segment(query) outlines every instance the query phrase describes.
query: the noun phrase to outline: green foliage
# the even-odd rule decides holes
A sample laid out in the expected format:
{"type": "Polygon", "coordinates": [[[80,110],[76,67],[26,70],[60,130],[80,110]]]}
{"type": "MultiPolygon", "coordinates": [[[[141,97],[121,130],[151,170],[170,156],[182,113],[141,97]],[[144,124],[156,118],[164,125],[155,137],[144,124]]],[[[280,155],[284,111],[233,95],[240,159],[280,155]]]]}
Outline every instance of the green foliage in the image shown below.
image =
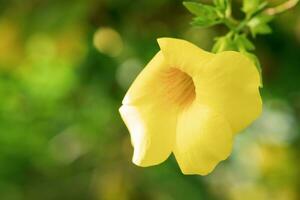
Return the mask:
{"type": "Polygon", "coordinates": [[[256,11],[258,7],[261,2],[261,0],[243,0],[243,5],[242,10],[246,13],[252,13],[256,11]]]}
{"type": "Polygon", "coordinates": [[[193,20],[192,24],[198,26],[204,27],[208,27],[219,23],[220,22],[216,7],[211,6],[193,2],[184,2],[183,4],[190,12],[196,16],[193,20]]]}
{"type": "Polygon", "coordinates": [[[255,49],[255,48],[254,44],[249,40],[245,34],[237,34],[236,36],[235,34],[234,42],[236,45],[239,51],[244,51],[242,50],[251,51],[255,49]]]}
{"type": "Polygon", "coordinates": [[[223,36],[215,38],[215,43],[212,49],[212,52],[216,53],[228,50],[234,50],[235,48],[234,44],[230,36],[229,38],[228,35],[224,35],[226,36],[223,36]]]}
{"type": "Polygon", "coordinates": [[[213,2],[216,7],[217,10],[219,10],[217,11],[221,13],[222,17],[225,16],[229,16],[231,14],[231,10],[230,1],[228,0],[214,0],[213,2]]]}
{"type": "Polygon", "coordinates": [[[251,16],[263,10],[268,4],[268,2],[264,1],[263,2],[260,0],[244,0],[243,3],[242,11],[248,16],[251,16]]]}
{"type": "Polygon", "coordinates": [[[227,6],[228,8],[229,2],[228,0],[215,0],[213,1],[216,6],[217,7],[223,10],[226,10],[227,6]]]}
{"type": "Polygon", "coordinates": [[[269,2],[262,0],[243,0],[242,10],[245,14],[244,18],[240,20],[234,19],[231,13],[231,1],[227,0],[214,0],[212,5],[207,5],[199,3],[193,2],[183,2],[184,6],[195,16],[193,19],[192,25],[203,27],[207,27],[219,24],[222,24],[228,27],[229,32],[223,36],[215,38],[215,43],[212,48],[212,51],[216,53],[228,50],[238,51],[243,53],[253,61],[261,74],[261,67],[259,61],[255,55],[256,54],[250,53],[255,49],[255,45],[250,41],[248,33],[250,33],[253,38],[260,34],[268,34],[272,32],[272,30],[268,23],[273,19],[273,16],[268,15],[264,13],[265,10],[269,2]]]}
{"type": "Polygon", "coordinates": [[[252,18],[247,24],[247,25],[249,28],[253,37],[256,37],[257,34],[268,34],[272,32],[272,30],[270,26],[268,24],[273,18],[272,16],[264,14],[260,14],[252,18]]]}
{"type": "Polygon", "coordinates": [[[215,42],[216,41],[212,49],[212,52],[216,53],[228,50],[238,51],[242,52],[243,51],[251,51],[255,49],[255,47],[253,43],[247,38],[245,34],[235,34],[231,32],[230,33],[224,36],[219,37],[215,38],[215,42]]]}

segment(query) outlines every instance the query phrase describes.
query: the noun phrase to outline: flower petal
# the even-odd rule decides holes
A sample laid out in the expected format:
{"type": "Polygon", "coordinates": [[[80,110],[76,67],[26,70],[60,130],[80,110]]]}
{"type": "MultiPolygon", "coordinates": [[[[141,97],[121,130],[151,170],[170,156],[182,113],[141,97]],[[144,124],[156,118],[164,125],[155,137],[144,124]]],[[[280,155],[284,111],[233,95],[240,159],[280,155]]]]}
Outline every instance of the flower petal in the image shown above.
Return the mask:
{"type": "Polygon", "coordinates": [[[251,123],[260,115],[262,108],[262,103],[259,91],[260,79],[258,71],[252,62],[246,57],[240,53],[231,51],[227,51],[217,54],[199,75],[194,79],[196,87],[197,100],[203,104],[207,105],[220,113],[222,113],[229,122],[234,133],[237,133],[246,127],[251,123]]]}
{"type": "Polygon", "coordinates": [[[232,146],[232,132],[229,123],[222,116],[206,106],[194,102],[194,104],[179,115],[177,128],[176,143],[174,153],[181,169],[184,174],[194,174],[205,175],[211,172],[219,162],[227,158],[231,152],[232,146]]]}
{"type": "Polygon", "coordinates": [[[138,76],[130,87],[125,96],[122,102],[124,104],[129,105],[144,104],[146,98],[150,103],[153,99],[153,97],[161,97],[164,91],[161,87],[161,81],[158,79],[163,75],[161,75],[163,71],[168,69],[169,68],[167,64],[161,51],[154,56],[154,57],[147,65],[138,76]]]}
{"type": "Polygon", "coordinates": [[[205,51],[193,44],[187,41],[181,39],[169,38],[159,38],[158,41],[160,47],[163,53],[167,63],[171,66],[179,69],[185,72],[191,76],[192,76],[199,73],[199,70],[202,70],[202,67],[214,57],[214,54],[205,51]]]}
{"type": "Polygon", "coordinates": [[[120,109],[120,113],[131,134],[131,139],[134,149],[133,162],[137,165],[145,167],[158,164],[167,159],[173,149],[175,138],[177,109],[170,104],[164,97],[165,96],[161,79],[161,73],[167,68],[163,56],[160,51],[143,70],[134,82],[128,91],[123,101],[123,105],[120,109]]]}

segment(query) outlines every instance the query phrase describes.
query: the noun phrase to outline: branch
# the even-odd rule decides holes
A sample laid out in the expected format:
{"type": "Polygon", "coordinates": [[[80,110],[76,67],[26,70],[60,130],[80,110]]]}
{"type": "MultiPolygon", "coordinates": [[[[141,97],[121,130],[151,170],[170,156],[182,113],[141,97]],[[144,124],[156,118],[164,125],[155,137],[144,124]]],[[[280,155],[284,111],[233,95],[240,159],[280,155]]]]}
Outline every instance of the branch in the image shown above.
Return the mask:
{"type": "Polygon", "coordinates": [[[289,0],[275,7],[266,9],[265,12],[266,14],[271,15],[275,15],[281,13],[294,7],[299,1],[300,0],[289,0]]]}

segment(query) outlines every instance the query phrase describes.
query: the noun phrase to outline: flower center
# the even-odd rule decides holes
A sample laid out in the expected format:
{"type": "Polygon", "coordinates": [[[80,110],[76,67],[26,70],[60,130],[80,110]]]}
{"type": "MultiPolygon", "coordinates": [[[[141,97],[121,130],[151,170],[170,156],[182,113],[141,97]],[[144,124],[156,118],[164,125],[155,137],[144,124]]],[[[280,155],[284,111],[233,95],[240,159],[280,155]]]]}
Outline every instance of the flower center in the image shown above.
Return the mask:
{"type": "Polygon", "coordinates": [[[173,103],[183,108],[191,104],[195,98],[196,95],[195,90],[195,86],[193,81],[191,77],[186,73],[176,68],[171,68],[169,69],[163,73],[163,78],[165,93],[168,99],[169,100],[173,103]]]}

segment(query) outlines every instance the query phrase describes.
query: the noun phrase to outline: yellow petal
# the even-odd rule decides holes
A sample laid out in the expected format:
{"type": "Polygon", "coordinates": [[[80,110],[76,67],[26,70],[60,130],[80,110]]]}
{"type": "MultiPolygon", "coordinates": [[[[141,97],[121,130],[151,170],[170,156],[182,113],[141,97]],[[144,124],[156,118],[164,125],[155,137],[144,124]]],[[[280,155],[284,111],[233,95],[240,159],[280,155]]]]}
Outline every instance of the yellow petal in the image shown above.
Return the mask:
{"type": "Polygon", "coordinates": [[[177,109],[169,101],[165,94],[165,89],[163,80],[163,76],[168,67],[164,61],[163,55],[159,52],[143,70],[134,82],[128,91],[123,101],[123,105],[120,109],[120,112],[123,119],[128,128],[131,135],[131,139],[134,149],[133,162],[140,166],[149,166],[159,164],[168,158],[174,146],[175,136],[177,109]]]}
{"type": "Polygon", "coordinates": [[[232,132],[229,123],[222,116],[206,106],[194,102],[192,106],[185,110],[179,115],[177,127],[176,142],[174,153],[181,169],[184,174],[194,174],[205,175],[211,172],[219,162],[227,158],[231,152],[232,144],[232,132]]]}
{"type": "Polygon", "coordinates": [[[158,52],[154,57],[147,65],[138,76],[130,87],[125,96],[122,102],[124,104],[142,104],[146,101],[145,100],[146,97],[147,101],[152,101],[153,98],[149,98],[153,95],[156,97],[162,95],[161,83],[162,82],[158,81],[160,76],[161,78],[161,73],[168,68],[168,67],[161,52],[158,52]]]}
{"type": "Polygon", "coordinates": [[[132,160],[136,165],[144,167],[160,164],[162,162],[166,160],[171,153],[174,144],[176,123],[176,115],[167,115],[167,111],[161,108],[156,108],[155,104],[142,106],[135,106],[123,105],[120,109],[121,116],[124,121],[130,132],[132,144],[134,148],[134,152],[132,160]]]}
{"type": "Polygon", "coordinates": [[[177,68],[186,73],[192,76],[199,73],[202,69],[202,67],[214,57],[214,54],[205,51],[201,49],[195,45],[187,41],[179,39],[171,38],[159,38],[158,41],[159,45],[168,65],[177,68]]]}
{"type": "Polygon", "coordinates": [[[259,91],[260,80],[258,71],[252,62],[246,57],[240,53],[231,51],[226,51],[216,55],[206,66],[202,73],[197,75],[194,79],[196,87],[197,100],[203,104],[207,105],[217,111],[223,114],[224,116],[229,122],[234,133],[238,132],[246,127],[256,119],[260,115],[262,108],[262,103],[259,91]]]}

